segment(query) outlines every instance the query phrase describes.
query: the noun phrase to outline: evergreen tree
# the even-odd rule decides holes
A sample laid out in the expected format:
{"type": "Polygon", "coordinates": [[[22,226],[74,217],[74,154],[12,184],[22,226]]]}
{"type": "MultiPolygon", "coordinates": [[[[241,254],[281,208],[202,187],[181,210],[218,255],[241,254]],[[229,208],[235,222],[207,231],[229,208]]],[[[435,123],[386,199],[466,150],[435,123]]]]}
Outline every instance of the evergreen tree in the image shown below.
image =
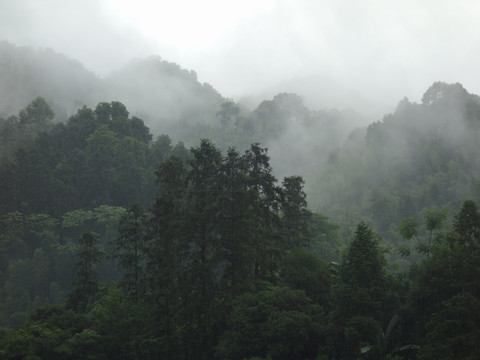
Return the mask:
{"type": "Polygon", "coordinates": [[[339,338],[337,343],[339,355],[348,358],[355,358],[359,356],[361,347],[370,344],[375,344],[377,332],[385,326],[391,317],[396,305],[387,281],[385,270],[386,261],[378,245],[378,240],[372,229],[366,224],[362,222],[357,227],[354,237],[348,247],[340,267],[340,281],[334,288],[334,297],[335,305],[334,314],[339,338]]]}
{"type": "Polygon", "coordinates": [[[124,285],[128,292],[136,299],[142,292],[142,287],[145,274],[144,273],[146,229],[146,217],[142,209],[139,204],[133,204],[121,218],[118,231],[119,235],[115,240],[113,244],[113,251],[114,255],[118,260],[118,265],[125,271],[124,278],[124,285]]]}
{"type": "Polygon", "coordinates": [[[246,159],[236,149],[232,148],[228,150],[222,166],[222,193],[220,205],[220,218],[218,223],[222,239],[223,256],[225,263],[225,267],[222,278],[223,287],[229,290],[231,295],[239,293],[245,290],[253,279],[252,245],[251,240],[254,236],[255,230],[252,226],[253,220],[252,216],[249,210],[250,201],[246,159]]]}
{"type": "Polygon", "coordinates": [[[188,207],[186,213],[186,240],[189,248],[188,255],[185,260],[185,275],[182,298],[185,300],[183,317],[187,323],[185,336],[190,344],[187,350],[187,357],[195,357],[199,359],[206,359],[212,356],[211,352],[215,341],[215,324],[217,300],[222,254],[221,240],[219,231],[220,199],[222,193],[221,170],[223,160],[221,152],[208,140],[202,140],[199,146],[191,149],[193,157],[187,176],[188,188],[187,199],[188,207]],[[199,328],[198,324],[203,324],[199,328]]]}
{"type": "Polygon", "coordinates": [[[167,359],[175,358],[180,350],[180,335],[176,330],[180,320],[178,315],[181,305],[188,300],[184,298],[180,301],[182,287],[188,294],[190,283],[183,280],[184,270],[181,263],[187,261],[186,252],[188,245],[185,238],[186,184],[186,171],[180,159],[172,156],[160,165],[156,173],[159,189],[157,197],[151,211],[151,218],[149,222],[149,232],[146,244],[147,276],[149,295],[148,303],[153,305],[153,319],[152,328],[154,337],[161,339],[163,346],[159,348],[161,357],[167,359]]]}
{"type": "Polygon", "coordinates": [[[284,249],[288,250],[301,248],[311,245],[310,223],[311,215],[307,208],[306,194],[303,190],[304,180],[299,176],[292,176],[290,177],[286,177],[283,182],[282,203],[282,221],[284,236],[284,249]]]}
{"type": "Polygon", "coordinates": [[[68,296],[67,303],[67,307],[81,312],[85,312],[90,304],[94,301],[96,295],[99,289],[99,285],[98,274],[95,270],[95,265],[103,258],[104,254],[98,247],[98,235],[91,232],[84,232],[78,240],[78,248],[76,252],[77,261],[74,265],[75,273],[75,277],[73,283],[74,287],[72,292],[68,296]]]}
{"type": "Polygon", "coordinates": [[[458,235],[458,238],[462,245],[466,247],[480,247],[480,213],[477,206],[475,202],[471,200],[466,200],[462,205],[462,207],[459,213],[455,218],[453,227],[455,231],[458,235]]]}
{"type": "Polygon", "coordinates": [[[272,173],[266,148],[262,148],[257,144],[252,144],[249,150],[246,151],[245,156],[247,163],[247,171],[249,182],[249,191],[250,195],[249,204],[249,210],[252,216],[252,223],[251,225],[254,230],[252,241],[252,246],[254,265],[254,274],[257,279],[274,281],[276,277],[276,264],[279,257],[279,251],[281,247],[279,210],[280,204],[280,195],[281,191],[275,184],[276,180],[272,173]]]}

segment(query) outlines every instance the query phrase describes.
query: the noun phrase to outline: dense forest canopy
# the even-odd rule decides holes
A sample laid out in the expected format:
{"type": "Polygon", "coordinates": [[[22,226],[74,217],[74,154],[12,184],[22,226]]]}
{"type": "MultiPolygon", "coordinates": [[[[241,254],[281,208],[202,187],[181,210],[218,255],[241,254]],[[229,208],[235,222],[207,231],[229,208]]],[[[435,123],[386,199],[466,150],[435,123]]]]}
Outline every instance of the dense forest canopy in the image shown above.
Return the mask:
{"type": "Polygon", "coordinates": [[[480,146],[480,97],[467,92],[461,84],[433,83],[419,103],[402,99],[394,112],[367,126],[359,127],[362,116],[351,110],[310,110],[298,94],[280,93],[250,109],[217,93],[209,84],[199,84],[195,73],[158,58],[136,60],[109,77],[101,80],[77,63],[51,51],[20,48],[0,42],[0,92],[5,95],[0,105],[0,355],[4,359],[123,359],[152,358],[183,359],[431,359],[473,358],[479,357],[480,277],[480,146]]]}

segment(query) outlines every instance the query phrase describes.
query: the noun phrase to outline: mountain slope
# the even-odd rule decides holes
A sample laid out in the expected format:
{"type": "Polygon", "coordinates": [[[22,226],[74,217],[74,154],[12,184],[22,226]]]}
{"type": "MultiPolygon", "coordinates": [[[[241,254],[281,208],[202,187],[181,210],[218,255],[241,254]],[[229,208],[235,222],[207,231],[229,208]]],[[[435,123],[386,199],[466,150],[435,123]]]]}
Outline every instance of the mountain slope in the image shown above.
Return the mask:
{"type": "Polygon", "coordinates": [[[225,99],[208,84],[201,84],[193,71],[184,70],[179,66],[156,57],[133,61],[121,69],[102,79],[86,69],[78,62],[48,49],[34,49],[26,47],[18,47],[7,42],[0,42],[0,117],[6,117],[17,113],[38,96],[45,98],[55,112],[57,121],[64,121],[78,109],[85,105],[92,107],[100,102],[121,101],[136,115],[141,116],[155,133],[165,132],[171,124],[179,120],[206,123],[215,118],[215,114],[225,99]]]}
{"type": "Polygon", "coordinates": [[[95,103],[100,84],[99,78],[87,70],[78,62],[68,58],[49,49],[41,49],[37,50],[27,47],[19,47],[4,41],[0,43],[0,116],[4,117],[18,112],[38,96],[45,98],[52,106],[57,119],[63,119],[74,112],[80,107],[86,104],[91,105],[95,103]]]}
{"type": "Polygon", "coordinates": [[[344,216],[345,210],[354,211],[370,220],[381,232],[393,231],[396,223],[406,216],[422,217],[427,208],[446,208],[452,211],[460,206],[463,200],[470,199],[480,200],[480,149],[478,145],[478,139],[480,135],[480,97],[469,93],[459,84],[449,84],[437,82],[428,89],[420,104],[411,102],[406,99],[402,100],[394,113],[386,115],[382,121],[370,125],[365,132],[351,137],[341,151],[331,155],[328,163],[320,172],[315,186],[319,197],[315,200],[331,214],[340,217],[344,216]]]}

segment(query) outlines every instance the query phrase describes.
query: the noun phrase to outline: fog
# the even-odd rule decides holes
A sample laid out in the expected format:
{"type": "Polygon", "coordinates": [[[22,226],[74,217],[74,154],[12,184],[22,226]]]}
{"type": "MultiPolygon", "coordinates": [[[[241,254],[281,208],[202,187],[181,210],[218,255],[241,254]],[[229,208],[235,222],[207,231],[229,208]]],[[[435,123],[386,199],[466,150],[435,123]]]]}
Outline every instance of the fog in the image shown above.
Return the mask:
{"type": "Polygon", "coordinates": [[[200,81],[209,83],[224,96],[236,99],[251,96],[262,98],[283,91],[297,91],[314,108],[371,108],[376,117],[394,107],[404,95],[417,102],[423,93],[434,81],[461,82],[469,92],[480,93],[480,74],[477,67],[480,62],[480,3],[476,1],[404,1],[352,1],[340,0],[320,1],[268,0],[260,2],[252,0],[229,2],[215,0],[197,1],[150,1],[86,0],[78,1],[46,0],[2,0],[0,15],[0,39],[21,45],[53,49],[79,61],[101,77],[120,68],[133,58],[155,55],[196,72],[200,81]]]}

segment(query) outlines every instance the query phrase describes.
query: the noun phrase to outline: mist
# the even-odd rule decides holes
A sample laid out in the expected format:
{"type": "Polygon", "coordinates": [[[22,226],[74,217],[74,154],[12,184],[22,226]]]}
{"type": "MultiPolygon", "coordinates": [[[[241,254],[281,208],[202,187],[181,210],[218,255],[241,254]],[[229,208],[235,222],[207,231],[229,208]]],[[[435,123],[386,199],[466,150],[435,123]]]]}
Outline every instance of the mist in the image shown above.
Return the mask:
{"type": "Polygon", "coordinates": [[[400,99],[406,96],[418,102],[425,89],[435,81],[460,82],[471,92],[480,93],[480,76],[476,68],[480,58],[479,3],[470,1],[397,1],[381,2],[372,0],[355,3],[348,1],[266,1],[261,3],[248,1],[226,3],[213,0],[198,3],[190,1],[169,2],[92,0],[66,3],[58,0],[50,0],[40,3],[29,0],[2,1],[0,20],[0,38],[21,45],[53,49],[79,61],[96,74],[103,77],[124,66],[132,59],[155,55],[196,72],[200,81],[209,83],[225,97],[237,99],[247,96],[268,97],[280,92],[304,92],[305,102],[313,108],[349,108],[364,112],[367,104],[372,104],[367,115],[379,119],[385,111],[393,110],[400,99]]]}
{"type": "Polygon", "coordinates": [[[447,359],[480,357],[477,339],[480,329],[480,209],[480,73],[480,1],[287,0],[241,1],[1,0],[0,15],[0,353],[10,359],[42,358],[181,359],[447,359]]]}
{"type": "MultiPolygon", "coordinates": [[[[125,104],[130,113],[143,119],[154,135],[167,134],[175,141],[184,141],[188,145],[197,144],[200,138],[212,138],[223,151],[230,145],[243,150],[256,140],[269,149],[275,174],[280,179],[293,173],[304,176],[310,194],[317,192],[326,161],[363,144],[367,126],[384,121],[406,104],[420,104],[424,93],[434,82],[459,83],[470,93],[480,93],[480,76],[476,68],[480,60],[480,31],[477,21],[480,5],[470,1],[448,2],[391,1],[387,3],[370,0],[358,4],[346,1],[266,1],[261,3],[250,1],[228,3],[212,0],[200,3],[186,1],[168,2],[92,0],[68,3],[52,0],[41,3],[27,0],[3,1],[0,17],[0,34],[4,70],[0,116],[14,115],[36,96],[44,96],[55,110],[57,121],[65,121],[82,106],[94,107],[100,102],[119,101],[125,104]],[[232,101],[233,114],[221,105],[232,101]]],[[[403,154],[408,150],[405,129],[402,134],[392,137],[392,151],[403,154]]],[[[454,139],[463,139],[462,121],[442,121],[449,134],[462,133],[454,139]]],[[[432,121],[416,124],[415,131],[428,134],[432,121]]],[[[312,196],[313,208],[327,201],[324,196],[312,196]]],[[[449,119],[463,117],[455,113],[449,119]]]]}

